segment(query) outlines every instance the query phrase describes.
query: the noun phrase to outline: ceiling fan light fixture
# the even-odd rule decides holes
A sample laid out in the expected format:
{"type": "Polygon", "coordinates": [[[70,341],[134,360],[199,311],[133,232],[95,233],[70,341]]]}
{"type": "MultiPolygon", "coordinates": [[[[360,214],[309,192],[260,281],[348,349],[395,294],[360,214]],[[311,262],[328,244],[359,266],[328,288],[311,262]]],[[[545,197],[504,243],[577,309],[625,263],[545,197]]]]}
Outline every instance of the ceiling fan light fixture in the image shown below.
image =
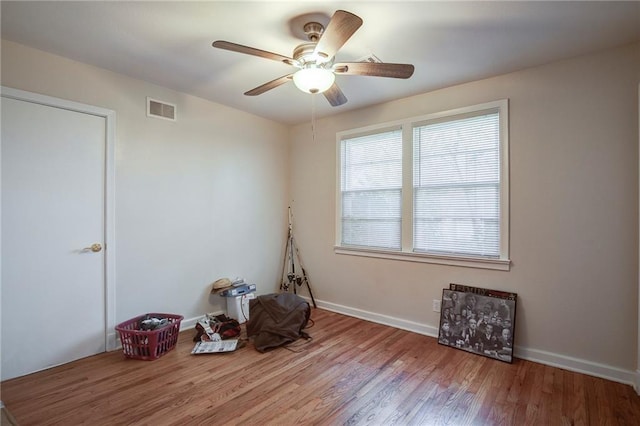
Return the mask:
{"type": "Polygon", "coordinates": [[[329,89],[333,84],[335,80],[335,75],[332,71],[322,68],[309,67],[301,69],[293,75],[293,80],[295,84],[301,91],[314,94],[317,93],[321,93],[329,89]]]}
{"type": "Polygon", "coordinates": [[[363,61],[340,63],[335,63],[336,54],[343,46],[363,24],[362,19],[352,13],[342,10],[337,10],[326,25],[314,21],[306,23],[303,29],[309,41],[296,46],[291,57],[218,39],[212,43],[212,47],[264,58],[295,67],[299,70],[292,72],[256,87],[244,93],[247,96],[256,96],[294,80],[295,86],[305,93],[323,93],[327,101],[334,107],[345,104],[347,100],[344,94],[335,82],[335,74],[396,78],[405,79],[411,77],[414,71],[414,66],[410,64],[388,63],[382,63],[371,54],[372,60],[368,57],[363,61]]]}

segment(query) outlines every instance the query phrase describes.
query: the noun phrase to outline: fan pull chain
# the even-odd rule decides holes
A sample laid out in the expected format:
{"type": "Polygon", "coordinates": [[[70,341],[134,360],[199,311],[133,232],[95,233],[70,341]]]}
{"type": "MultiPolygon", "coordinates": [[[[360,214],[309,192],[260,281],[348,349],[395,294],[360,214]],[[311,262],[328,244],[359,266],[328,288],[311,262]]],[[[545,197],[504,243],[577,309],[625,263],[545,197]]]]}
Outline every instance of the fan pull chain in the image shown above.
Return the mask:
{"type": "Polygon", "coordinates": [[[312,109],[311,122],[312,142],[316,143],[315,142],[315,123],[316,125],[315,119],[316,121],[315,114],[316,104],[315,100],[316,94],[311,94],[311,111],[312,109]]]}

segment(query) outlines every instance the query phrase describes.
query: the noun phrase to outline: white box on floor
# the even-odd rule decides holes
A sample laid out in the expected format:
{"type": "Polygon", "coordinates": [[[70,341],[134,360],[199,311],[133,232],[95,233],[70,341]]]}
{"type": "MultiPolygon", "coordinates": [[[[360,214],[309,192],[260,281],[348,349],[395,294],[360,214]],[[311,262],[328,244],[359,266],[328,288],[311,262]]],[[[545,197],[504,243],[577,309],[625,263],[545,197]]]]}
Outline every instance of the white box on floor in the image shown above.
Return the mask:
{"type": "Polygon", "coordinates": [[[248,293],[242,295],[231,297],[226,297],[227,301],[227,315],[232,318],[237,320],[241,324],[249,320],[249,301],[255,298],[255,293],[248,293]]]}

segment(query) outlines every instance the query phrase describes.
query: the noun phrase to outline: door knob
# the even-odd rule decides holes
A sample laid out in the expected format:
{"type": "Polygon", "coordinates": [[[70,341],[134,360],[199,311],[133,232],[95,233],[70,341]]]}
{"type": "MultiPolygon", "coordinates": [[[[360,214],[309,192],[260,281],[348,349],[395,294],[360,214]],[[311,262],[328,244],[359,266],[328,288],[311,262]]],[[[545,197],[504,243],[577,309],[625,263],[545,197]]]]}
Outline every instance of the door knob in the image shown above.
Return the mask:
{"type": "Polygon", "coordinates": [[[90,250],[93,252],[99,252],[103,249],[102,248],[101,244],[97,243],[95,243],[90,246],[91,247],[86,247],[82,250],[88,251],[86,250],[90,250]]]}

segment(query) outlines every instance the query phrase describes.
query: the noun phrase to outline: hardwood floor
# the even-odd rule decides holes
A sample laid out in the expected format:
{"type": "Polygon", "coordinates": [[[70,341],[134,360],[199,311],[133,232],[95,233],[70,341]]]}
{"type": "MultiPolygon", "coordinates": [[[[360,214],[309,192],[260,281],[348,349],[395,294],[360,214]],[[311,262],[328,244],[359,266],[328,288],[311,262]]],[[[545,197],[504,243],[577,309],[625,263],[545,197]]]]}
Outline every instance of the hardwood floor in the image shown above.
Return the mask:
{"type": "Polygon", "coordinates": [[[509,364],[439,345],[436,339],[314,308],[311,315],[316,324],[308,330],[313,338],[310,342],[298,341],[288,349],[282,348],[263,354],[256,351],[250,343],[233,353],[191,356],[193,330],[182,332],[177,348],[155,361],[126,360],[120,351],[102,354],[3,383],[1,398],[20,425],[81,424],[104,425],[236,425],[348,424],[413,425],[445,424],[456,425],[640,425],[640,398],[630,386],[517,359],[509,364]]]}

